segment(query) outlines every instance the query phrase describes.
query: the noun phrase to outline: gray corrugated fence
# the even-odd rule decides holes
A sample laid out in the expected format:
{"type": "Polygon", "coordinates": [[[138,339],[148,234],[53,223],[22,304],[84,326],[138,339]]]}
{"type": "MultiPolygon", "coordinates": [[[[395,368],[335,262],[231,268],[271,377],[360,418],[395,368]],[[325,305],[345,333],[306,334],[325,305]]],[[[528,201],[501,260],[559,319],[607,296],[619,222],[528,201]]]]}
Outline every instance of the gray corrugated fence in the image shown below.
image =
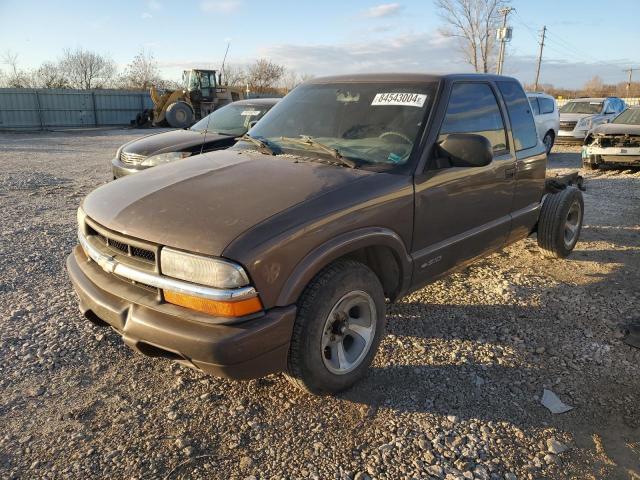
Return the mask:
{"type": "Polygon", "coordinates": [[[27,89],[1,88],[0,93],[0,129],[39,129],[128,125],[142,110],[154,107],[147,91],[95,90],[47,89],[27,89]]]}

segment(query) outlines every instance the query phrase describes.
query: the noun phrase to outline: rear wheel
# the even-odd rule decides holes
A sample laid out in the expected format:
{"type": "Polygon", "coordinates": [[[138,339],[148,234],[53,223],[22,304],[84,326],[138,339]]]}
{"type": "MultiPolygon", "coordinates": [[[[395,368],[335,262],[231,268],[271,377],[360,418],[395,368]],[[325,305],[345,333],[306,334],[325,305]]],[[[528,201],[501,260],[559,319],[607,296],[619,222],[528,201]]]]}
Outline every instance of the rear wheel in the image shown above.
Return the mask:
{"type": "Polygon", "coordinates": [[[583,221],[584,204],[582,194],[576,187],[569,187],[557,193],[548,195],[545,199],[541,211],[538,224],[537,240],[539,248],[545,256],[556,258],[566,258],[574,248],[578,240],[583,221]]]}
{"type": "Polygon", "coordinates": [[[545,135],[543,139],[543,143],[545,146],[547,154],[550,154],[553,146],[554,144],[555,137],[554,132],[550,131],[545,134],[545,135]]]}
{"type": "Polygon", "coordinates": [[[376,275],[364,264],[351,260],[340,260],[323,269],[307,286],[298,303],[298,313],[294,326],[288,360],[288,379],[299,388],[314,394],[333,394],[350,387],[365,374],[375,354],[384,332],[385,322],[385,300],[382,287],[376,275]]]}
{"type": "Polygon", "coordinates": [[[167,108],[165,116],[167,122],[171,127],[178,128],[184,128],[192,125],[194,120],[194,113],[190,106],[184,102],[175,102],[167,108]]]}
{"type": "Polygon", "coordinates": [[[583,161],[583,168],[586,170],[594,170],[598,169],[598,164],[596,163],[591,163],[587,161],[583,161]]]}

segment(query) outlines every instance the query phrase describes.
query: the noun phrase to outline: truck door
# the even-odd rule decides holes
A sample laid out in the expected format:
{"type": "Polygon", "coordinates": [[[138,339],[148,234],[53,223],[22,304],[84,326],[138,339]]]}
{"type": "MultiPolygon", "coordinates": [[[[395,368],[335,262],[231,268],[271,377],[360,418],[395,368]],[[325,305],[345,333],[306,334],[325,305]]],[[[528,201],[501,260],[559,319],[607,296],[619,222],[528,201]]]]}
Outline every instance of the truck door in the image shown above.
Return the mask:
{"type": "MultiPolygon", "coordinates": [[[[539,140],[531,110],[521,85],[514,80],[501,80],[496,83],[504,101],[510,122],[513,148],[516,156],[516,184],[514,192],[511,214],[512,218],[511,227],[507,243],[515,241],[525,237],[531,232],[537,221],[544,191],[547,157],[545,148],[539,140]]],[[[545,100],[553,105],[551,100],[539,97],[540,104],[545,100]]]]}
{"type": "Polygon", "coordinates": [[[503,245],[509,232],[511,207],[515,181],[515,158],[510,147],[504,114],[493,86],[485,81],[459,81],[451,86],[446,112],[438,136],[438,142],[450,133],[473,133],[482,135],[489,139],[493,147],[494,159],[489,165],[474,167],[436,167],[433,161],[428,162],[425,171],[415,176],[415,210],[412,254],[414,261],[414,284],[425,283],[458,265],[503,245]]]}

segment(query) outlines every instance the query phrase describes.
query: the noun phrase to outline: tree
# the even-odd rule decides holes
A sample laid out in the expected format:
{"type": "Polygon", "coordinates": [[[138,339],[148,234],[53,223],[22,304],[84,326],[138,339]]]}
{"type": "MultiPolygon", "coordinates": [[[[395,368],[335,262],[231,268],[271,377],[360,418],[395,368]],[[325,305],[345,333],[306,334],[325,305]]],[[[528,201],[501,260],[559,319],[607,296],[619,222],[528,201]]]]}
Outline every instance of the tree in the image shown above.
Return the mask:
{"type": "Polygon", "coordinates": [[[86,50],[82,48],[78,48],[74,51],[66,49],[60,62],[60,67],[70,86],[74,88],[82,89],[103,88],[109,85],[116,73],[116,66],[113,60],[98,53],[86,50]]]}
{"type": "Polygon", "coordinates": [[[153,85],[157,86],[161,81],[157,62],[152,53],[146,52],[143,48],[127,66],[124,74],[119,81],[124,88],[146,90],[153,85]]]}
{"type": "Polygon", "coordinates": [[[584,84],[583,89],[588,95],[594,96],[602,94],[604,90],[604,82],[600,76],[596,75],[589,80],[584,84]]]}
{"type": "Polygon", "coordinates": [[[265,93],[274,90],[281,79],[284,75],[285,71],[285,67],[266,59],[258,59],[255,63],[250,66],[247,71],[247,82],[251,91],[258,93],[265,93]]]}
{"type": "Polygon", "coordinates": [[[27,88],[31,87],[31,79],[28,72],[19,68],[18,63],[18,54],[12,52],[8,50],[2,55],[2,63],[8,66],[8,72],[3,75],[3,84],[9,88],[27,88]]]}
{"type": "Polygon", "coordinates": [[[33,73],[34,81],[34,85],[38,88],[69,88],[69,83],[61,69],[59,63],[49,62],[45,62],[33,73]]]}
{"type": "Polygon", "coordinates": [[[292,90],[297,86],[304,82],[313,78],[313,75],[307,74],[299,74],[292,70],[287,70],[281,82],[282,88],[288,92],[292,90]]]}
{"type": "Polygon", "coordinates": [[[511,0],[434,0],[435,5],[447,26],[442,29],[442,34],[459,40],[461,49],[466,61],[472,65],[476,72],[488,73],[493,63],[496,31],[500,21],[499,10],[509,4],[511,0]]]}
{"type": "Polygon", "coordinates": [[[242,87],[246,86],[247,82],[247,74],[246,70],[242,65],[238,65],[229,64],[225,66],[223,73],[223,84],[235,87],[242,87]]]}

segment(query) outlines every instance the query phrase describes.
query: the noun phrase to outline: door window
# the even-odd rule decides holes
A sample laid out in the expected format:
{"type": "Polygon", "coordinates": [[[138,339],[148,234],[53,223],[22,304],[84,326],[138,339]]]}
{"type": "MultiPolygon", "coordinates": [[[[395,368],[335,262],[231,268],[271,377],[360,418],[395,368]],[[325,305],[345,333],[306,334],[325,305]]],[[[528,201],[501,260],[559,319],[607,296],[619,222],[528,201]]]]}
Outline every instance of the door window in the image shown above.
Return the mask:
{"type": "Polygon", "coordinates": [[[541,112],[540,113],[539,99],[535,97],[528,97],[529,102],[534,115],[538,116],[541,112]]]}
{"type": "Polygon", "coordinates": [[[554,112],[555,108],[555,104],[553,100],[548,98],[542,97],[538,98],[538,100],[540,108],[540,113],[543,114],[549,114],[554,112]]]}
{"type": "Polygon", "coordinates": [[[494,152],[507,149],[504,122],[494,94],[490,86],[485,83],[457,83],[453,85],[444,121],[440,133],[440,139],[449,134],[456,133],[471,133],[484,136],[491,142],[494,152]]]}
{"type": "Polygon", "coordinates": [[[538,141],[538,137],[533,117],[529,103],[523,90],[519,83],[512,81],[498,81],[498,86],[506,103],[512,130],[516,151],[527,149],[536,146],[538,141]]]}

